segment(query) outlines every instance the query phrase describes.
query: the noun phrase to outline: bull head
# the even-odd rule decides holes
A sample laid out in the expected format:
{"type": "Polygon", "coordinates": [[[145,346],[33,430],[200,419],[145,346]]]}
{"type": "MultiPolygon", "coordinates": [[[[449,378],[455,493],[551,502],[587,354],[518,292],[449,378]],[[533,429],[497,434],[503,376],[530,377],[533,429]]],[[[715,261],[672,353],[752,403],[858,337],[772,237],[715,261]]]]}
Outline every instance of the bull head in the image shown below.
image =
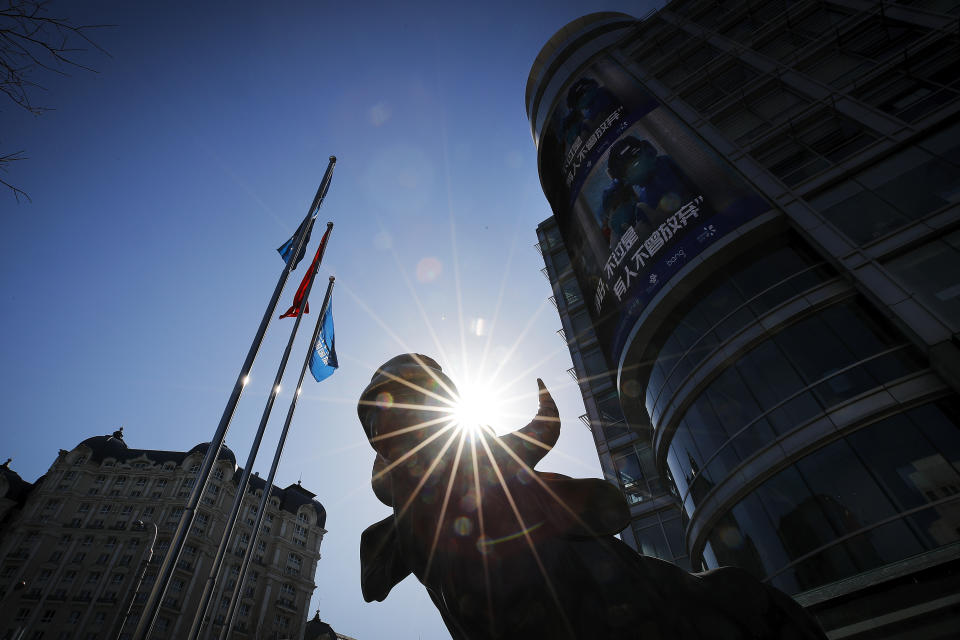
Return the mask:
{"type": "Polygon", "coordinates": [[[458,396],[456,387],[432,358],[417,354],[406,354],[393,358],[378,369],[360,398],[358,414],[369,441],[376,452],[372,482],[375,495],[395,513],[365,530],[361,542],[362,586],[364,599],[382,601],[394,585],[413,572],[437,600],[438,585],[450,583],[452,573],[460,576],[488,566],[489,555],[531,554],[538,541],[546,538],[610,536],[629,524],[629,510],[621,494],[610,484],[598,479],[573,479],[562,475],[535,471],[534,466],[555,446],[561,430],[556,404],[539,378],[539,410],[530,424],[500,437],[487,428],[467,432],[460,430],[451,416],[458,396]]]}

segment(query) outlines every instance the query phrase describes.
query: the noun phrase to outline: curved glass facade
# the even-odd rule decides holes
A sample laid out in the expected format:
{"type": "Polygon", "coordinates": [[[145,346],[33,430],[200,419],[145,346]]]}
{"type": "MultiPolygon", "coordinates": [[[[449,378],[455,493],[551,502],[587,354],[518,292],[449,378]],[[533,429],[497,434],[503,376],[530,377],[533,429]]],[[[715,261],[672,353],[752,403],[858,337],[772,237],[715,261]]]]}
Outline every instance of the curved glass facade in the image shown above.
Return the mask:
{"type": "Polygon", "coordinates": [[[823,262],[799,247],[783,246],[735,269],[725,281],[713,285],[711,289],[694,295],[699,301],[681,317],[665,340],[652,368],[646,392],[646,408],[655,427],[659,422],[666,404],[691,371],[722,343],[741,329],[786,300],[829,279],[834,273],[823,262]]]}
{"type": "MultiPolygon", "coordinates": [[[[862,7],[829,1],[807,4],[677,2],[637,22],[625,37],[579,66],[563,34],[537,71],[540,103],[527,99],[542,185],[555,216],[597,345],[615,371],[625,430],[611,424],[606,455],[631,505],[638,549],[679,562],[684,550],[693,569],[738,566],[790,594],[820,617],[831,636],[910,637],[917,618],[933,629],[955,611],[960,572],[960,380],[958,246],[960,163],[953,71],[960,59],[954,18],[938,3],[899,3],[897,17],[868,2],[862,7]],[[653,494],[657,478],[674,483],[680,505],[675,519],[653,494]],[[824,86],[843,99],[824,99],[824,86]]],[[[570,38],[583,35],[572,22],[570,38]]],[[[581,316],[574,331],[587,331],[581,316]]]]}
{"type": "Polygon", "coordinates": [[[960,540],[960,405],[955,396],[923,405],[868,425],[805,456],[756,487],[748,496],[738,502],[714,527],[701,557],[708,568],[726,565],[742,566],[790,594],[949,544],[960,540]]]}
{"type": "Polygon", "coordinates": [[[883,323],[873,317],[855,299],[847,299],[792,324],[740,357],[715,378],[693,401],[679,422],[668,448],[667,462],[689,515],[714,486],[720,483],[742,462],[782,436],[841,402],[892,380],[925,368],[917,353],[883,323]]]}

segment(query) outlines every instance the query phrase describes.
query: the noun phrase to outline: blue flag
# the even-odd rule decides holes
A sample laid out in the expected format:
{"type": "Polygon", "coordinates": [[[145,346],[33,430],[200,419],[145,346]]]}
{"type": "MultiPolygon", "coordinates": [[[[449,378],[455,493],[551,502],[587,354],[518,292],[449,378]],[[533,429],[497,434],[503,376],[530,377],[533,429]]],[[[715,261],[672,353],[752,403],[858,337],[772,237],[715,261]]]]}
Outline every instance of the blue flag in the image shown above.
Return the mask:
{"type": "Polygon", "coordinates": [[[300,234],[306,231],[306,236],[303,242],[299,253],[294,260],[291,270],[295,269],[303,258],[309,243],[315,216],[301,222],[293,236],[277,249],[285,263],[289,264],[300,234]]]}
{"type": "Polygon", "coordinates": [[[322,381],[334,373],[339,366],[335,349],[334,328],[332,309],[332,296],[322,323],[322,327],[309,362],[311,373],[317,382],[322,381]]]}

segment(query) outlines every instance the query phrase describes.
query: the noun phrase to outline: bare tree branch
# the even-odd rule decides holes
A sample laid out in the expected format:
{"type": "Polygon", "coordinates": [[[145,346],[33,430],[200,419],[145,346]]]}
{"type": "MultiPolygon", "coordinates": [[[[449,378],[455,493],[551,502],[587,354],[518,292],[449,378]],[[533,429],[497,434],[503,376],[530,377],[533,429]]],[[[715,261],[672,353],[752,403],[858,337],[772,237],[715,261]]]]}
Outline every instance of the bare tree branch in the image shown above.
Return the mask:
{"type": "MultiPolygon", "coordinates": [[[[0,93],[16,105],[38,116],[51,108],[35,103],[34,94],[47,90],[39,81],[39,77],[50,74],[69,76],[71,71],[79,70],[97,73],[85,61],[84,56],[93,51],[109,56],[110,55],[87,35],[93,30],[112,25],[75,25],[68,19],[50,15],[50,0],[0,0],[0,93]]],[[[7,171],[9,163],[26,158],[21,151],[0,156],[0,170],[7,171]]],[[[25,192],[4,180],[0,180],[0,185],[8,188],[19,202],[21,197],[30,200],[25,192]]]]}
{"type": "MultiPolygon", "coordinates": [[[[20,160],[26,159],[22,150],[0,156],[0,171],[7,172],[7,164],[20,160]]],[[[32,201],[27,193],[15,186],[0,178],[0,185],[7,187],[11,192],[19,204],[21,197],[28,201],[32,201]]]]}

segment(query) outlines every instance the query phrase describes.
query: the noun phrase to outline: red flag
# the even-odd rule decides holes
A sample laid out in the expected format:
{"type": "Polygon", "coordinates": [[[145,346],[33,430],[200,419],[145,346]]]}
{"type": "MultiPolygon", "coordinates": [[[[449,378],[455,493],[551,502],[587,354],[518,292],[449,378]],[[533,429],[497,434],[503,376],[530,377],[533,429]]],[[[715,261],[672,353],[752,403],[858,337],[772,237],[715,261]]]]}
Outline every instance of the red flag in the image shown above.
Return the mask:
{"type": "Polygon", "coordinates": [[[330,231],[330,226],[324,234],[318,247],[317,252],[310,267],[304,275],[295,295],[292,306],[282,315],[278,318],[295,317],[299,315],[301,306],[303,307],[303,313],[309,313],[309,305],[305,298],[322,256],[330,231]]]}

